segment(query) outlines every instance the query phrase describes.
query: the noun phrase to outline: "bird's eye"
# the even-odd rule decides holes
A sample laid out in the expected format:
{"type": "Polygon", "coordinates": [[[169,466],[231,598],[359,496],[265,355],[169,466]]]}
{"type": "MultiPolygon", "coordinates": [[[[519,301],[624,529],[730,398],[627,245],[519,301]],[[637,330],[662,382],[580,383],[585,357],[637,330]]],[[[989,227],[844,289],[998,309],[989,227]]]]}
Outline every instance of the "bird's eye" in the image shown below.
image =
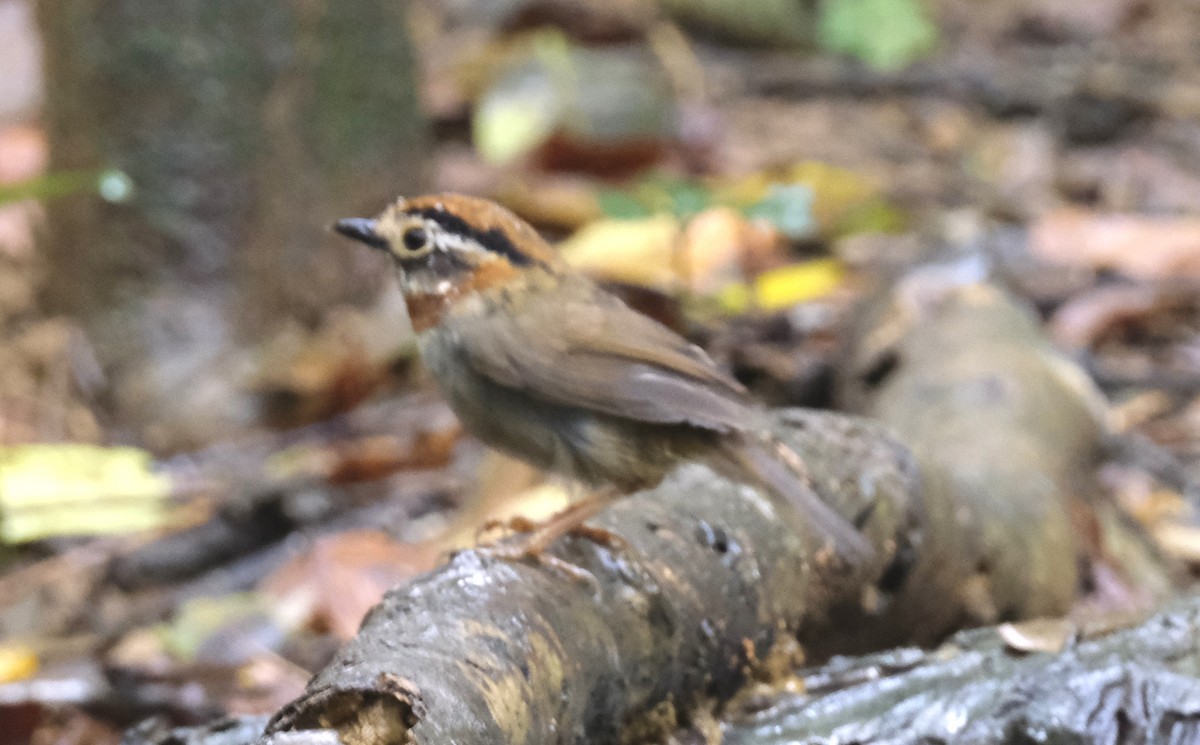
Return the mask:
{"type": "Polygon", "coordinates": [[[428,241],[428,236],[425,230],[418,227],[414,227],[405,231],[402,236],[402,241],[406,249],[413,252],[419,251],[427,247],[428,241]]]}

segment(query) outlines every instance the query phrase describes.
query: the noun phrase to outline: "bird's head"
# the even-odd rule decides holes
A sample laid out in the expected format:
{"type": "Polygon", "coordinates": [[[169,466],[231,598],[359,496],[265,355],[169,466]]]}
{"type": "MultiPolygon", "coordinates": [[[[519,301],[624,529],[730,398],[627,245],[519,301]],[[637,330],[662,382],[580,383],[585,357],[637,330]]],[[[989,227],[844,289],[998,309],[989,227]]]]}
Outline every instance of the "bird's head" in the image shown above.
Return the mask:
{"type": "Polygon", "coordinates": [[[375,218],[348,218],[337,221],[333,228],[340,234],[387,253],[399,269],[400,283],[416,327],[420,330],[436,324],[445,310],[456,302],[477,292],[513,282],[527,270],[555,268],[559,261],[555,252],[530,225],[503,207],[488,200],[456,194],[436,194],[409,199],[400,198],[375,218]]]}

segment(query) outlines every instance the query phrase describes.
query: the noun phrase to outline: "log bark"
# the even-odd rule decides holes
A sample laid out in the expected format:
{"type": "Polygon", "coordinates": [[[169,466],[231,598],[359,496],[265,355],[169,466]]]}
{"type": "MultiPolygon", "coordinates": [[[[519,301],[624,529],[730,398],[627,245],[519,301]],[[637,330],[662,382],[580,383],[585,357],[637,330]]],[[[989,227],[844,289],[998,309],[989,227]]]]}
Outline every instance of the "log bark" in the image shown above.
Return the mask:
{"type": "Polygon", "coordinates": [[[189,727],[172,727],[163,719],[149,719],[132,728],[126,732],[122,740],[122,745],[245,745],[258,737],[267,721],[267,716],[247,716],[224,718],[201,726],[189,727]]]}
{"type": "Polygon", "coordinates": [[[754,711],[741,710],[724,728],[722,742],[728,745],[810,745],[853,742],[862,745],[1018,745],[1036,742],[1178,744],[1200,742],[1200,595],[1182,598],[1142,623],[1098,636],[1085,627],[1075,629],[1068,647],[1060,653],[1022,651],[1010,645],[1011,630],[991,628],[962,632],[937,649],[904,648],[858,658],[840,658],[799,674],[802,693],[779,693],[753,700],[754,711]]]}
{"type": "Polygon", "coordinates": [[[1107,443],[1106,402],[1085,374],[1047,342],[1032,311],[995,284],[964,279],[962,265],[941,265],[912,272],[882,291],[856,320],[839,384],[843,407],[883,422],[912,452],[920,464],[931,525],[906,577],[899,578],[879,624],[863,626],[860,650],[880,649],[879,644],[936,643],[948,632],[965,627],[1066,612],[1101,564],[1115,570],[1133,594],[1162,602],[1173,590],[1172,570],[1142,533],[1104,499],[1092,477],[1107,443]],[[919,626],[916,637],[898,635],[919,626]]]}
{"type": "MultiPolygon", "coordinates": [[[[1200,644],[1200,597],[1194,594],[1175,601],[1149,618],[1135,622],[1085,624],[1065,629],[1069,645],[1060,652],[1030,652],[1012,645],[1013,633],[1005,628],[983,628],[960,633],[936,649],[902,648],[860,657],[837,657],[821,667],[800,671],[789,689],[744,697],[727,715],[720,734],[724,745],[826,745],[840,741],[872,745],[1020,745],[1035,742],[1144,743],[1180,745],[1200,741],[1200,644]]],[[[126,745],[244,745],[254,740],[264,721],[260,718],[215,727],[170,729],[147,727],[127,735],[126,745]]]]}
{"type": "Polygon", "coordinates": [[[369,614],[357,638],[310,684],[307,694],[283,709],[267,728],[268,734],[322,728],[335,729],[346,743],[594,743],[644,741],[665,734],[705,697],[728,698],[770,649],[794,635],[822,649],[835,616],[860,615],[864,580],[884,575],[887,558],[909,544],[919,502],[919,480],[906,451],[870,422],[821,413],[789,412],[780,415],[779,435],[808,456],[815,489],[846,515],[864,517],[866,531],[882,550],[873,566],[850,567],[837,560],[819,536],[753,490],[727,481],[702,466],[685,466],[656,489],[621,500],[592,524],[614,536],[577,537],[556,544],[550,554],[578,569],[497,560],[478,550],[462,551],[446,566],[389,595],[369,614]]]}

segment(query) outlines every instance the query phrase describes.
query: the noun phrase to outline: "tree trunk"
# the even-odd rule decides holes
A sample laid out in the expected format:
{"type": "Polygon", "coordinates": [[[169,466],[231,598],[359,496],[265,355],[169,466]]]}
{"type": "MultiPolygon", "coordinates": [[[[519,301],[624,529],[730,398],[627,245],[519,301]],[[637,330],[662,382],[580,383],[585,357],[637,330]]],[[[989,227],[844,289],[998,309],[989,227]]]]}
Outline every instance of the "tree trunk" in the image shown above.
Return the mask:
{"type": "Polygon", "coordinates": [[[106,402],[116,422],[156,447],[171,449],[198,444],[253,416],[253,403],[240,393],[257,360],[249,351],[290,322],[313,328],[335,303],[371,301],[386,274],[360,252],[344,251],[327,238],[326,225],[339,216],[367,213],[422,182],[415,157],[421,137],[403,3],[374,0],[352,3],[197,3],[180,0],[38,3],[47,77],[46,119],[53,171],[118,171],[128,178],[130,193],[78,194],[50,202],[43,251],[49,266],[43,295],[47,311],[70,315],[86,330],[107,376],[106,402]]]}

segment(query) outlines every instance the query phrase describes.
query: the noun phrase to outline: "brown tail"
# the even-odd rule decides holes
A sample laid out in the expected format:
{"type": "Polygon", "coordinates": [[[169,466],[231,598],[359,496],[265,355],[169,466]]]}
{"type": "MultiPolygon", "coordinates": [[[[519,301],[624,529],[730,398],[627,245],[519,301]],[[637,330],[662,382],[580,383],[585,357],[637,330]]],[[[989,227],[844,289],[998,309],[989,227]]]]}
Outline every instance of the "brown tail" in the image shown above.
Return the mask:
{"type": "Polygon", "coordinates": [[[856,565],[862,565],[872,560],[876,554],[875,548],[851,522],[818,497],[804,472],[802,461],[796,456],[796,465],[789,464],[784,456],[786,445],[776,442],[755,442],[746,438],[741,438],[730,442],[725,452],[740,473],[729,473],[731,477],[769,491],[772,495],[784,501],[821,534],[833,539],[835,548],[844,559],[856,565]]]}

